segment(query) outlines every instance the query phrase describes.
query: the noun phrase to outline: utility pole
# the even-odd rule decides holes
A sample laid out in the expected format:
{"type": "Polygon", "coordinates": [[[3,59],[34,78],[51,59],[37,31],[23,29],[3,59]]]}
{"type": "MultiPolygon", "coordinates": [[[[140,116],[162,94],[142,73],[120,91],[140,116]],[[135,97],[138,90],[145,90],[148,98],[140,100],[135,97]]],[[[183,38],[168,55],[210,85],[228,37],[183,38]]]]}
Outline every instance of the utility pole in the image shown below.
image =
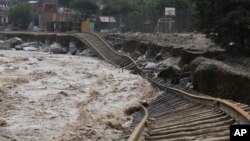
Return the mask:
{"type": "Polygon", "coordinates": [[[108,26],[108,32],[110,32],[110,18],[111,12],[109,11],[111,11],[110,7],[111,9],[109,0],[108,1],[109,10],[108,8],[109,13],[108,11],[109,15],[108,13],[109,18],[108,16],[109,19],[108,26]]]}

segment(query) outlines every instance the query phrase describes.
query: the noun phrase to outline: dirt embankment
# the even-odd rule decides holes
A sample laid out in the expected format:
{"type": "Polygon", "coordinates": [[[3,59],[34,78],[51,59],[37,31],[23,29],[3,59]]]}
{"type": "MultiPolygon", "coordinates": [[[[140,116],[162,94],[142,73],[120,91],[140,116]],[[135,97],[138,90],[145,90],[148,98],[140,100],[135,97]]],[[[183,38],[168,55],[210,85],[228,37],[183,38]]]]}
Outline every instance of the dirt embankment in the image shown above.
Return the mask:
{"type": "Polygon", "coordinates": [[[181,56],[186,63],[190,62],[198,56],[215,57],[220,53],[225,51],[214,44],[211,40],[207,38],[202,34],[195,34],[191,33],[183,34],[165,34],[157,33],[159,34],[139,33],[123,33],[121,34],[112,34],[104,35],[105,38],[111,42],[115,46],[117,50],[121,50],[130,53],[131,55],[146,54],[150,58],[154,57],[159,53],[166,54],[170,54],[173,56],[181,56]]]}
{"type": "Polygon", "coordinates": [[[46,53],[17,51],[0,51],[0,62],[0,140],[7,140],[29,141],[33,140],[46,141],[50,140],[57,141],[61,140],[68,141],[89,141],[98,140],[102,141],[113,140],[123,140],[122,136],[129,126],[125,126],[124,123],[129,123],[132,118],[124,113],[125,109],[136,104],[144,99],[148,99],[155,96],[155,92],[149,83],[140,76],[131,74],[129,71],[119,69],[98,59],[85,57],[66,55],[55,55],[46,53]]]}
{"type": "Polygon", "coordinates": [[[229,99],[240,102],[248,104],[250,104],[250,73],[243,70],[242,69],[233,67],[226,64],[222,62],[205,58],[197,58],[191,63],[192,77],[192,81],[195,88],[207,94],[217,97],[229,99]]]}
{"type": "Polygon", "coordinates": [[[194,88],[206,94],[227,99],[238,101],[245,103],[250,104],[250,99],[249,94],[250,90],[249,63],[249,58],[241,57],[232,57],[228,54],[226,54],[225,50],[217,46],[210,40],[204,36],[206,35],[189,33],[185,34],[158,34],[136,33],[124,33],[120,34],[111,34],[104,36],[116,49],[122,53],[126,53],[134,58],[138,62],[140,66],[154,72],[153,75],[161,78],[174,84],[180,85],[190,89],[194,88]],[[197,58],[199,57],[206,57],[215,60],[211,60],[203,58],[197,58]],[[223,60],[223,62],[217,61],[216,60],[223,60]]]}
{"type": "Polygon", "coordinates": [[[172,83],[181,85],[186,86],[189,80],[190,69],[188,67],[189,63],[197,57],[202,56],[210,58],[217,58],[224,50],[214,44],[211,40],[206,38],[205,35],[189,33],[185,34],[158,34],[136,33],[124,33],[120,34],[111,34],[103,35],[113,46],[118,52],[127,54],[131,56],[138,64],[141,67],[152,72],[152,76],[159,77],[163,79],[172,83]]]}

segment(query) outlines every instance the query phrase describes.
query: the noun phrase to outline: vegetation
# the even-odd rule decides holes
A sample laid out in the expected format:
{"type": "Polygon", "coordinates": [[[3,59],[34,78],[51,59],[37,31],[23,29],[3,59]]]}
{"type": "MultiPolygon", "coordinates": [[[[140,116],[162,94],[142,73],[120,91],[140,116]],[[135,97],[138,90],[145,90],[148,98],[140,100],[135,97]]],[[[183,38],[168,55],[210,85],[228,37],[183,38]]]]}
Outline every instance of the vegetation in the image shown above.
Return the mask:
{"type": "Polygon", "coordinates": [[[89,16],[94,15],[98,13],[99,8],[95,0],[73,0],[69,2],[70,6],[70,7],[74,9],[80,13],[81,17],[85,19],[91,17],[89,16]]]}
{"type": "MultiPolygon", "coordinates": [[[[184,10],[190,9],[190,5],[188,0],[108,0],[107,6],[103,8],[100,13],[102,15],[106,15],[115,16],[117,20],[118,19],[119,19],[120,25],[126,25],[130,27],[135,31],[142,31],[146,30],[152,32],[155,28],[159,18],[163,18],[164,12],[165,7],[176,7],[176,9],[181,11],[184,10]]],[[[178,15],[185,17],[182,13],[178,15]]]]}
{"type": "Polygon", "coordinates": [[[13,7],[11,7],[9,15],[10,19],[10,20],[14,26],[20,27],[19,28],[24,30],[27,29],[27,28],[32,21],[36,18],[36,15],[34,13],[31,5],[25,2],[18,2],[20,3],[16,3],[13,7]]]}
{"type": "Polygon", "coordinates": [[[130,1],[124,0],[119,0],[121,1],[114,0],[110,0],[108,4],[107,2],[107,6],[102,9],[102,14],[105,15],[126,15],[132,11],[133,11],[133,8],[131,3],[128,2],[130,1]]]}
{"type": "Polygon", "coordinates": [[[109,0],[106,7],[102,10],[102,14],[117,15],[128,15],[132,13],[138,13],[146,15],[150,15],[158,13],[158,15],[162,16],[164,13],[165,6],[166,7],[176,7],[177,10],[185,10],[190,8],[190,4],[189,4],[188,0],[146,0],[109,0]]]}
{"type": "Polygon", "coordinates": [[[70,3],[72,0],[59,0],[58,3],[59,5],[65,7],[69,7],[70,3]]]}
{"type": "MultiPolygon", "coordinates": [[[[101,15],[106,15],[119,16],[126,17],[127,21],[131,21],[135,23],[132,24],[139,24],[135,22],[147,21],[144,19],[149,19],[149,21],[157,21],[158,18],[163,16],[165,7],[175,7],[177,11],[182,11],[194,9],[193,28],[206,34],[218,44],[222,46],[227,48],[228,51],[235,53],[246,53],[250,55],[250,0],[108,0],[107,6],[101,10],[101,15]]],[[[185,11],[182,15],[180,16],[185,16],[185,11]]],[[[178,19],[178,12],[177,14],[177,21],[178,19]]]]}
{"type": "Polygon", "coordinates": [[[194,17],[194,27],[199,30],[205,33],[210,37],[217,43],[228,49],[228,51],[235,53],[242,53],[250,55],[250,1],[248,0],[190,0],[193,4],[195,12],[194,17]]]}

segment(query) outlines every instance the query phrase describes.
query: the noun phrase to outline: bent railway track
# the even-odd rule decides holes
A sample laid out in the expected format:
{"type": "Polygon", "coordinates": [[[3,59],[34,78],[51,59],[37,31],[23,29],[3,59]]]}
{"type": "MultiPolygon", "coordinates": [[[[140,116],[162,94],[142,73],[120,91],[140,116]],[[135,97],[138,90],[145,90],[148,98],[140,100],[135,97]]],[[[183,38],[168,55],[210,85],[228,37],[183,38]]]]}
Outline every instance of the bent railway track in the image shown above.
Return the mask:
{"type": "MultiPolygon", "coordinates": [[[[229,126],[233,124],[250,124],[250,114],[249,116],[250,108],[246,105],[236,104],[225,100],[201,96],[193,95],[184,91],[173,88],[169,84],[158,78],[154,79],[147,78],[155,85],[165,91],[164,93],[147,106],[144,110],[135,113],[133,122],[136,126],[134,131],[128,139],[129,141],[142,140],[147,140],[151,141],[160,140],[176,141],[181,140],[211,140],[215,141],[224,140],[229,140],[229,126]]],[[[82,33],[76,35],[85,39],[94,50],[100,54],[102,58],[118,66],[131,69],[139,69],[134,61],[130,57],[119,54],[115,51],[102,39],[97,35],[93,33],[82,33]]],[[[146,76],[141,70],[141,75],[146,76]]]]}
{"type": "Polygon", "coordinates": [[[91,49],[97,53],[99,57],[116,66],[126,69],[135,70],[157,87],[164,91],[164,93],[154,100],[141,110],[134,113],[133,124],[134,130],[131,135],[127,138],[129,141],[146,140],[150,141],[161,140],[175,141],[184,140],[197,140],[218,141],[229,140],[229,126],[233,124],[250,124],[250,106],[216,98],[205,96],[192,94],[179,87],[175,87],[159,78],[152,79],[139,68],[138,67],[133,59],[128,56],[119,54],[114,50],[100,37],[96,34],[92,33],[74,33],[69,35],[77,38],[83,42],[88,44],[90,49],[91,49]]]}
{"type": "Polygon", "coordinates": [[[199,140],[218,141],[229,140],[229,126],[233,124],[249,124],[249,106],[241,104],[236,105],[233,103],[224,100],[213,98],[203,97],[191,95],[185,92],[169,88],[171,89],[165,89],[165,92],[147,106],[147,112],[140,111],[134,114],[134,119],[133,123],[135,124],[144,125],[141,127],[136,129],[130,137],[128,141],[138,140],[142,139],[151,141],[162,140],[174,141],[185,140],[194,140],[201,141],[199,140]],[[148,122],[145,120],[141,120],[145,116],[150,117],[148,122]]]}
{"type": "Polygon", "coordinates": [[[93,33],[77,33],[72,35],[75,36],[75,37],[88,44],[90,48],[96,52],[101,58],[114,65],[122,68],[132,70],[136,69],[136,66],[133,60],[129,57],[118,53],[114,50],[100,37],[97,34],[93,33]]]}
{"type": "MultiPolygon", "coordinates": [[[[154,79],[147,78],[156,86],[164,90],[164,93],[147,106],[144,110],[136,113],[133,121],[134,125],[138,125],[128,140],[130,141],[141,140],[147,140],[151,141],[160,140],[176,141],[181,140],[211,140],[215,141],[224,140],[229,140],[229,126],[233,124],[250,124],[250,114],[249,116],[250,108],[246,105],[236,105],[236,104],[225,100],[208,97],[193,95],[184,91],[169,87],[171,85],[158,78],[154,79]]],[[[91,47],[102,56],[102,58],[117,66],[132,69],[139,69],[134,61],[130,57],[119,54],[115,51],[102,39],[97,35],[93,33],[82,33],[77,35],[87,41],[91,47]]],[[[141,75],[146,76],[141,70],[141,75]]]]}

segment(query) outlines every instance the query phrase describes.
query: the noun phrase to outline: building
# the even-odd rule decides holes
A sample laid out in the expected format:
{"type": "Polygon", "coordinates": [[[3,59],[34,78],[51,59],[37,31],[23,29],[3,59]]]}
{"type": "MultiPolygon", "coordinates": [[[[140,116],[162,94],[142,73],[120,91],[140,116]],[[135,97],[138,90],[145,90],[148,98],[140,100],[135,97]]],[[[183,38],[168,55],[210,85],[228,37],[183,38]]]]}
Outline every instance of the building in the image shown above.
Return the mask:
{"type": "Polygon", "coordinates": [[[16,0],[0,0],[0,6],[3,7],[10,7],[16,2],[18,1],[16,0]]]}
{"type": "Polygon", "coordinates": [[[39,16],[38,21],[38,25],[39,25],[41,29],[48,31],[56,31],[58,32],[63,31],[67,31],[72,30],[72,25],[74,18],[74,13],[72,10],[65,8],[59,7],[58,4],[58,0],[33,0],[29,1],[33,6],[33,7],[39,16]]]}
{"type": "Polygon", "coordinates": [[[100,32],[112,32],[116,30],[117,30],[117,23],[114,17],[110,16],[100,16],[98,19],[98,30],[100,30],[100,32]]]}
{"type": "Polygon", "coordinates": [[[0,5],[0,24],[1,28],[5,27],[9,22],[8,14],[9,12],[9,7],[2,5],[0,5]]]}
{"type": "Polygon", "coordinates": [[[1,28],[5,28],[9,22],[9,18],[8,16],[10,7],[18,0],[0,0],[0,24],[1,28]]]}

